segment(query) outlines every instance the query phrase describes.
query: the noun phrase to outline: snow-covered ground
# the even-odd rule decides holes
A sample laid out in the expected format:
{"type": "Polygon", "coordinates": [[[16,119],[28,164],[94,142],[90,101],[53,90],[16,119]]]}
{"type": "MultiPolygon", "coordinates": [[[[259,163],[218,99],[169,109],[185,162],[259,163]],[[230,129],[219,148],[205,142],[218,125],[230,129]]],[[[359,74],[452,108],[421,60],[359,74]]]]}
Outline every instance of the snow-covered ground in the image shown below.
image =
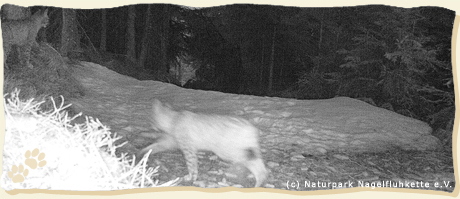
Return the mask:
{"type": "MultiPolygon", "coordinates": [[[[361,101],[345,97],[321,100],[300,100],[270,97],[263,97],[187,89],[170,84],[154,81],[140,81],[133,78],[121,75],[97,64],[85,62],[73,68],[76,79],[82,83],[85,89],[85,96],[71,101],[75,110],[82,112],[86,115],[95,117],[111,128],[113,132],[126,137],[136,137],[141,132],[150,131],[149,119],[152,99],[156,98],[171,105],[175,110],[187,110],[206,113],[230,115],[236,115],[247,119],[264,132],[260,137],[261,148],[264,153],[274,150],[294,150],[293,157],[307,154],[316,155],[334,151],[349,152],[376,152],[394,149],[415,150],[429,150],[438,148],[440,143],[438,139],[431,135],[431,128],[424,122],[400,115],[391,111],[373,106],[361,101]]],[[[128,142],[125,148],[127,152],[135,153],[137,149],[128,142]]]]}

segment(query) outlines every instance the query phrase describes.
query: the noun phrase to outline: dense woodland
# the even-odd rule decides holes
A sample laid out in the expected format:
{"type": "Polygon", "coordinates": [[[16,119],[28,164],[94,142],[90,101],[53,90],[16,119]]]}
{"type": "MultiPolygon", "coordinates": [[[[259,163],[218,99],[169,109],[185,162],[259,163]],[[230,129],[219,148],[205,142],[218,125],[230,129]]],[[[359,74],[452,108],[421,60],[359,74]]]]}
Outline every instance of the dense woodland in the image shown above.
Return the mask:
{"type": "Polygon", "coordinates": [[[83,10],[50,8],[50,25],[40,33],[40,40],[50,43],[63,56],[76,60],[96,62],[120,73],[144,80],[151,79],[172,83],[188,88],[264,96],[273,96],[302,99],[322,99],[344,96],[360,99],[374,105],[411,117],[428,122],[434,129],[433,133],[443,140],[451,138],[455,111],[455,102],[451,55],[451,43],[455,11],[436,7],[424,7],[407,9],[380,5],[330,8],[308,8],[259,5],[233,5],[205,8],[196,8],[163,4],[125,6],[116,8],[83,10]]]}

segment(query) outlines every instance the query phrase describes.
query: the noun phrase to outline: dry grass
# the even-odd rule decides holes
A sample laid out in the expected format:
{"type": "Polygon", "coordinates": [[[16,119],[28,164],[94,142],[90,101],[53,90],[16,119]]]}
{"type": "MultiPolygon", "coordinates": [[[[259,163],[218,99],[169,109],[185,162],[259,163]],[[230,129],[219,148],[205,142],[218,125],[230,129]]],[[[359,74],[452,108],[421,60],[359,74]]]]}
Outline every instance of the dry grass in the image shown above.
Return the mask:
{"type": "Polygon", "coordinates": [[[157,175],[157,168],[146,168],[146,155],[136,166],[125,153],[119,157],[114,154],[118,146],[113,143],[120,138],[115,135],[111,135],[110,131],[96,119],[86,116],[86,123],[70,125],[72,120],[64,109],[68,107],[61,103],[58,107],[51,97],[54,108],[49,111],[40,111],[40,106],[44,101],[37,102],[33,98],[25,101],[18,98],[20,91],[16,90],[4,96],[4,101],[6,124],[3,160],[3,171],[0,181],[2,188],[6,190],[21,189],[80,190],[113,190],[165,186],[173,186],[177,184],[177,179],[160,185],[151,178],[157,175]],[[46,165],[35,169],[25,164],[27,158],[26,151],[32,151],[37,148],[40,154],[44,153],[45,157],[41,159],[39,155],[33,153],[28,157],[39,161],[45,159],[46,165]],[[15,174],[25,175],[23,182],[14,183],[8,175],[14,166],[23,165],[28,171],[28,175],[20,172],[15,174]]]}

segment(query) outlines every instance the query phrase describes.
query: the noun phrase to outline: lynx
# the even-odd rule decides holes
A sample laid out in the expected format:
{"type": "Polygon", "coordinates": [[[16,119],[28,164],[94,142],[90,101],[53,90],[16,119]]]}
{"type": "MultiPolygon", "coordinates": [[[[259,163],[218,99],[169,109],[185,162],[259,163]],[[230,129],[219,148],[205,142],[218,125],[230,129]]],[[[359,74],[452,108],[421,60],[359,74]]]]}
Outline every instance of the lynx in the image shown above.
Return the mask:
{"type": "Polygon", "coordinates": [[[150,150],[152,150],[151,154],[179,149],[183,152],[186,162],[189,174],[183,179],[196,181],[198,174],[198,164],[197,151],[211,151],[224,160],[229,161],[235,164],[240,164],[246,167],[255,177],[256,181],[255,186],[257,187],[261,186],[268,173],[263,162],[258,141],[259,130],[248,121],[241,118],[219,115],[211,115],[194,113],[187,111],[174,111],[170,106],[162,104],[159,100],[155,100],[153,104],[151,122],[153,130],[161,130],[164,134],[154,143],[141,150],[138,154],[138,158],[150,150]]]}
{"type": "Polygon", "coordinates": [[[25,65],[30,68],[34,67],[30,62],[30,54],[32,46],[37,46],[36,38],[38,32],[42,27],[46,27],[48,24],[49,18],[47,14],[47,8],[46,10],[38,11],[28,18],[21,20],[12,20],[4,22],[1,24],[3,40],[4,52],[4,66],[6,66],[6,61],[9,54],[12,46],[15,45],[19,46],[23,50],[25,65]]]}

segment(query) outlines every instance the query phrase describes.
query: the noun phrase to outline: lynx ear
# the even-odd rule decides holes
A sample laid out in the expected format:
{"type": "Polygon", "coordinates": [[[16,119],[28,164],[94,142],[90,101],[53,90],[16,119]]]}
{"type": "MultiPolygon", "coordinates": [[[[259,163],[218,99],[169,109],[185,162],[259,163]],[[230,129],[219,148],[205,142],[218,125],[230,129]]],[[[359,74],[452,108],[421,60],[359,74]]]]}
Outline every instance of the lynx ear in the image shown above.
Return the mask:
{"type": "Polygon", "coordinates": [[[48,8],[47,8],[43,11],[43,15],[47,15],[48,11],[48,8]]]}
{"type": "Polygon", "coordinates": [[[158,107],[162,106],[161,100],[160,102],[158,99],[154,99],[152,104],[153,104],[154,107],[158,107]]]}

